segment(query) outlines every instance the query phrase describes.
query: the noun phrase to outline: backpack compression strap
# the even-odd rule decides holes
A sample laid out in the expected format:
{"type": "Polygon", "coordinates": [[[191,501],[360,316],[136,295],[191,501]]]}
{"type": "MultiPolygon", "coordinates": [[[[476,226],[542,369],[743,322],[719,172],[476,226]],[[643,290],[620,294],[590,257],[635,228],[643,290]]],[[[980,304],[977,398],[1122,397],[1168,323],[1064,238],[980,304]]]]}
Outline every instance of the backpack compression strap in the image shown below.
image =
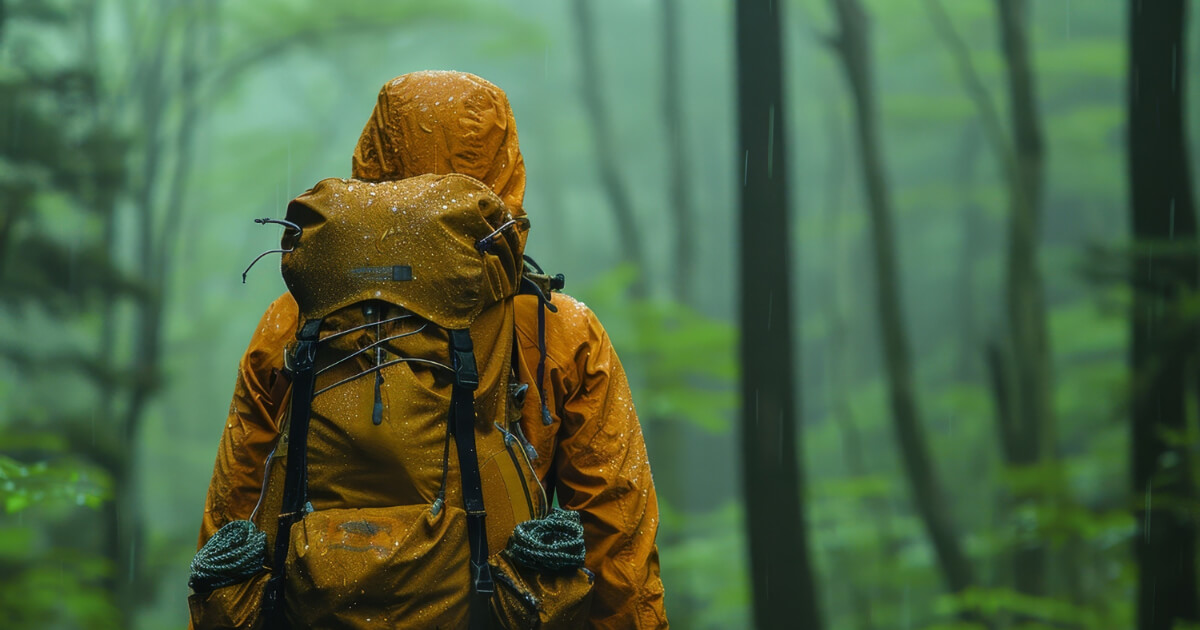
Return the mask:
{"type": "Polygon", "coordinates": [[[470,566],[472,585],[470,624],[471,629],[487,628],[490,617],[487,598],[495,590],[487,558],[489,554],[486,534],[484,502],[475,442],[475,423],[474,392],[478,386],[478,373],[469,329],[449,330],[452,365],[455,371],[455,381],[452,389],[449,421],[455,440],[459,463],[470,550],[470,566]]]}
{"type": "Polygon", "coordinates": [[[264,599],[265,626],[269,630],[281,630],[289,628],[283,610],[283,589],[286,557],[288,553],[291,525],[300,520],[306,509],[307,497],[307,440],[315,378],[314,366],[321,319],[308,320],[297,334],[297,342],[288,367],[293,379],[291,408],[288,431],[287,464],[282,503],[275,540],[271,577],[267,584],[264,599]]]}
{"type": "MultiPolygon", "coordinates": [[[[494,590],[488,559],[484,503],[475,442],[474,392],[478,385],[478,374],[469,330],[449,330],[452,362],[456,374],[452,390],[449,422],[457,447],[469,538],[472,586],[471,615],[471,630],[486,628],[489,620],[488,597],[494,590]]],[[[287,466],[281,512],[278,522],[271,577],[266,588],[264,607],[267,630],[283,630],[288,628],[282,605],[285,563],[288,552],[291,526],[301,519],[307,508],[307,439],[314,385],[314,367],[320,320],[309,320],[297,335],[298,342],[292,355],[293,391],[288,434],[287,466]]]]}

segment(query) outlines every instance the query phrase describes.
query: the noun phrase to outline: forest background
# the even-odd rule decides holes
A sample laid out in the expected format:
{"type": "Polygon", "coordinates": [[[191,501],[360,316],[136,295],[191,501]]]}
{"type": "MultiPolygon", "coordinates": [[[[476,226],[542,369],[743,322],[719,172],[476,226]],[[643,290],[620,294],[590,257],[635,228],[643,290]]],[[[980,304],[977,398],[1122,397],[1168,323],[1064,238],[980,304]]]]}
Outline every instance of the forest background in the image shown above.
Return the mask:
{"type": "MultiPolygon", "coordinates": [[[[348,175],[351,150],[385,80],[409,71],[445,68],[479,73],[509,92],[529,173],[526,207],[533,222],[528,251],[600,315],[631,376],[663,511],[659,541],[669,617],[678,629],[753,626],[756,592],[747,558],[746,507],[765,504],[802,505],[807,531],[777,531],[778,544],[806,547],[822,626],[837,630],[988,627],[1126,629],[1140,626],[1137,542],[1160,516],[1191,538],[1176,553],[1195,575],[1197,383],[1193,336],[1162,334],[1149,355],[1135,353],[1130,319],[1140,291],[1127,272],[1141,250],[1193,257],[1196,209],[1181,201],[1179,226],[1192,226],[1176,245],[1133,243],[1127,150],[1131,3],[997,0],[780,0],[785,107],[767,114],[786,131],[790,272],[797,410],[795,448],[803,478],[796,496],[759,496],[742,478],[738,401],[739,197],[749,158],[739,154],[734,3],[721,0],[447,0],[439,1],[3,0],[0,6],[0,619],[4,628],[184,628],[188,566],[239,357],[265,306],[285,289],[271,262],[260,263],[241,284],[244,265],[277,242],[277,229],[255,226],[321,178],[348,175]],[[1164,448],[1158,476],[1136,483],[1130,417],[1148,386],[1148,364],[1177,366],[1187,392],[1175,425],[1153,432],[1164,448]],[[1027,216],[1025,254],[1014,258],[1014,217],[1027,216]],[[1026,92],[1010,70],[1022,45],[1027,56],[1026,92]],[[1023,330],[1014,304],[1028,306],[1033,326],[1023,330]],[[882,243],[891,243],[893,263],[878,267],[882,243]],[[869,91],[853,68],[869,59],[869,91]],[[1035,146],[1021,128],[1032,119],[1040,132],[1035,146]],[[892,234],[881,242],[879,217],[890,216],[892,234]],[[863,122],[874,117],[877,134],[863,141],[863,122]]],[[[1191,15],[1172,62],[1188,102],[1199,103],[1200,21],[1191,15]]],[[[1191,330],[1200,311],[1195,282],[1185,272],[1170,285],[1165,330],[1191,330]]],[[[1192,611],[1176,628],[1197,627],[1195,578],[1174,603],[1192,611]]],[[[1182,110],[1191,130],[1200,123],[1200,106],[1182,110]]]]}

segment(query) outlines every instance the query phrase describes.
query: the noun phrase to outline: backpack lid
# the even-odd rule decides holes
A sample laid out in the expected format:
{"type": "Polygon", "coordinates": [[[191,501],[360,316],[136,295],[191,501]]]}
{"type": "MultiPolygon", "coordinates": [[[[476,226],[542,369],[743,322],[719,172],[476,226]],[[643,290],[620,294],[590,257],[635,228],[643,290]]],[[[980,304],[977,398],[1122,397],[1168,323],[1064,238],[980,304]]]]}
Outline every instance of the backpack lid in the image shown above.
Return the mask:
{"type": "Polygon", "coordinates": [[[498,196],[485,184],[464,174],[420,175],[399,181],[370,182],[336,178],[325,179],[289,204],[286,217],[303,231],[286,230],[282,239],[282,276],[300,308],[300,322],[324,317],[341,308],[366,300],[383,300],[402,307],[446,329],[467,329],[483,309],[518,293],[522,265],[522,245],[529,223],[515,219],[498,196]]]}

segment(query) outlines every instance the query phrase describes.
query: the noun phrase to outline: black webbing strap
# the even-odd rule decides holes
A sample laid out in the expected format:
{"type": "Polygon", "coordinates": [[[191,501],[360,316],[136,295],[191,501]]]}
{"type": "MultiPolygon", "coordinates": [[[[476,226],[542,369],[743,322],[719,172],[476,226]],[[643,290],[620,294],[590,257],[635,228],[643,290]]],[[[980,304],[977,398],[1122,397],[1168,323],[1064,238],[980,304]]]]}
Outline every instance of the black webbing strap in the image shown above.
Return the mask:
{"type": "Polygon", "coordinates": [[[291,526],[301,519],[306,509],[307,497],[307,441],[315,379],[314,364],[321,320],[308,320],[297,334],[297,342],[286,366],[292,374],[292,397],[288,433],[287,464],[281,509],[275,540],[271,577],[266,587],[263,604],[266,629],[279,630],[288,628],[283,605],[284,568],[288,552],[291,526]]]}
{"type": "Polygon", "coordinates": [[[452,390],[449,420],[455,440],[459,463],[470,550],[470,566],[472,585],[470,624],[472,630],[489,627],[490,615],[487,605],[488,597],[495,590],[488,562],[488,550],[485,521],[486,516],[475,441],[475,421],[474,392],[478,386],[479,378],[469,330],[449,330],[452,365],[455,371],[455,380],[452,390]]]}
{"type": "Polygon", "coordinates": [[[550,426],[553,422],[547,403],[545,380],[545,368],[547,356],[546,339],[546,312],[549,304],[548,300],[543,298],[539,303],[538,314],[538,332],[539,358],[536,375],[541,405],[541,412],[543,425],[550,426]]]}

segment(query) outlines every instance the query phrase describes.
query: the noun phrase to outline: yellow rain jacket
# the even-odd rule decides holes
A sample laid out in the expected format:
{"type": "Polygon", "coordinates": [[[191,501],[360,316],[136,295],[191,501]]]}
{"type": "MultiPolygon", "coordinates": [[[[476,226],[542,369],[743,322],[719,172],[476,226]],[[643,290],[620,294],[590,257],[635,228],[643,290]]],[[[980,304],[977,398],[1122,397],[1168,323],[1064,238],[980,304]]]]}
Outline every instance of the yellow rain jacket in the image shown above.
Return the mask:
{"type": "MultiPolygon", "coordinates": [[[[521,427],[539,455],[533,464],[546,490],[555,492],[561,506],[581,513],[587,549],[586,565],[596,576],[589,627],[618,630],[667,628],[655,538],[658,527],[658,509],[644,442],[623,368],[602,325],[584,304],[560,293],[552,298],[558,312],[546,312],[546,399],[553,422],[543,423],[536,370],[539,357],[536,297],[515,297],[515,321],[520,381],[531,386],[522,411],[521,427]]],[[[463,173],[490,185],[515,216],[524,216],[525,166],[519,150],[515,122],[506,96],[500,89],[475,75],[453,72],[421,72],[400,76],[383,87],[353,156],[353,177],[373,181],[401,179],[424,174],[463,173]]],[[[233,399],[218,451],[200,534],[201,545],[226,522],[249,518],[258,501],[263,482],[265,462],[277,438],[289,383],[282,374],[284,346],[293,340],[298,326],[298,305],[289,293],[269,305],[240,363],[233,399]]]]}

